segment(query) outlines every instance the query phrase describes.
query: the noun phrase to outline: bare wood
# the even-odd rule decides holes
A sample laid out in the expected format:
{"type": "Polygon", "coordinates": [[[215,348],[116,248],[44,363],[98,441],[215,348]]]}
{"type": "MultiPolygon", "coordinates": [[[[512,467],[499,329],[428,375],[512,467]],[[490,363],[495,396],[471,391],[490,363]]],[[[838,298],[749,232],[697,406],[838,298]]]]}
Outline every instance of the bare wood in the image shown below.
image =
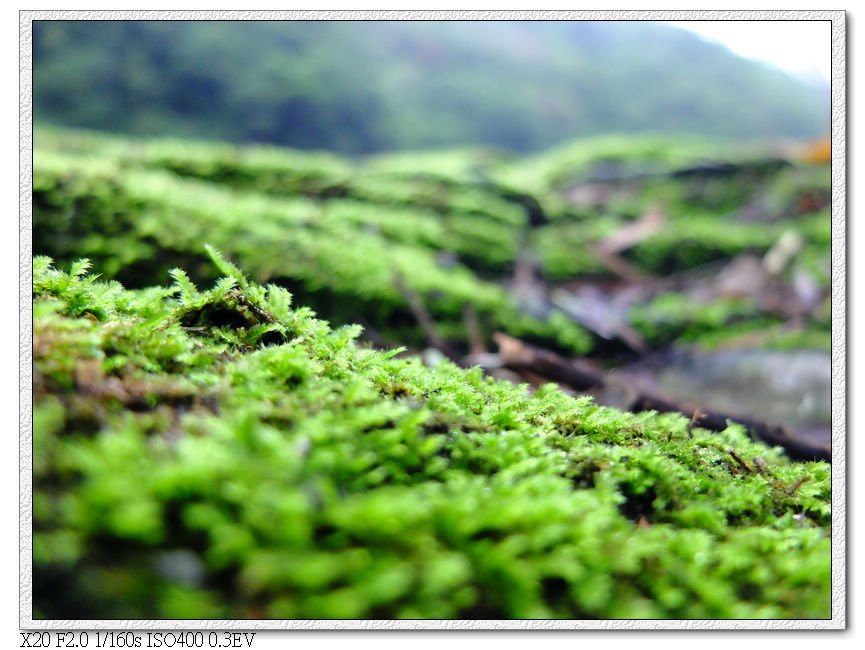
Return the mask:
{"type": "Polygon", "coordinates": [[[488,351],[485,344],[476,310],[471,304],[466,304],[463,309],[463,314],[469,342],[471,355],[477,355],[486,354],[488,351]]]}
{"type": "Polygon", "coordinates": [[[525,372],[540,376],[548,381],[563,384],[579,391],[603,384],[603,378],[599,373],[578,368],[574,363],[549,350],[533,346],[500,332],[496,332],[492,337],[499,346],[499,356],[504,367],[520,372],[525,372]]]}
{"type": "Polygon", "coordinates": [[[666,219],[665,215],[659,206],[654,206],[638,220],[625,225],[611,235],[600,241],[596,246],[597,250],[607,253],[616,254],[628,249],[663,230],[666,219]]]}
{"type": "Polygon", "coordinates": [[[601,247],[595,246],[592,250],[600,263],[615,274],[625,280],[636,282],[652,279],[652,276],[648,274],[615,253],[605,250],[601,247]]]}
{"type": "Polygon", "coordinates": [[[394,273],[394,285],[406,301],[412,314],[417,321],[424,333],[428,346],[437,349],[454,362],[459,362],[460,358],[440,335],[437,330],[434,321],[419,295],[406,284],[401,274],[394,273]]]}

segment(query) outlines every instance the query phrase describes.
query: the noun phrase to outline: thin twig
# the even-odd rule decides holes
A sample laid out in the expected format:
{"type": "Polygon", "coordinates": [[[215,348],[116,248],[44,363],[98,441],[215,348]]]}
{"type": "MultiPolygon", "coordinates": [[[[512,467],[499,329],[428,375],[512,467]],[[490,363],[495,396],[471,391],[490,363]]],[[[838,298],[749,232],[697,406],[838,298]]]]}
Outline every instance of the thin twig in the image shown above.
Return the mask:
{"type": "Polygon", "coordinates": [[[454,362],[459,362],[460,358],[440,335],[437,330],[434,321],[419,295],[408,286],[400,273],[394,272],[394,285],[406,301],[412,314],[417,321],[424,333],[428,346],[437,349],[454,362]]]}
{"type": "Polygon", "coordinates": [[[463,311],[464,320],[470,345],[470,355],[476,355],[485,354],[488,352],[481,329],[476,310],[471,304],[465,304],[463,311]]]}

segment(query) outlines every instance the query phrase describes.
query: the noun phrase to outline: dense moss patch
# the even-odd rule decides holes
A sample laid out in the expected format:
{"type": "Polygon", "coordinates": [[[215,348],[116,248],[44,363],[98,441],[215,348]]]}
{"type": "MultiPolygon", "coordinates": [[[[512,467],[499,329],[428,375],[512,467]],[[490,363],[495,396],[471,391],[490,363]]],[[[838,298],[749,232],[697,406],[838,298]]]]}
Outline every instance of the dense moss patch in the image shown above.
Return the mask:
{"type": "MultiPolygon", "coordinates": [[[[367,203],[355,198],[310,198],[297,193],[289,197],[235,189],[212,181],[187,178],[120,157],[110,146],[96,159],[77,154],[74,147],[61,153],[48,150],[37,153],[34,183],[34,214],[41,227],[34,231],[34,250],[68,262],[85,255],[105,274],[132,287],[142,288],[174,266],[183,267],[195,281],[214,281],[213,270],[201,253],[201,241],[210,241],[240,260],[259,281],[275,281],[288,287],[343,325],[363,319],[393,343],[422,345],[405,296],[394,287],[397,276],[419,297],[455,342],[464,342],[467,336],[463,320],[463,307],[470,302],[488,329],[499,328],[518,334],[524,330],[566,350],[585,351],[591,345],[587,333],[573,322],[521,314],[516,302],[496,280],[485,278],[484,273],[508,268],[515,258],[519,230],[513,223],[456,209],[441,215],[425,205],[407,208],[398,200],[367,203]]],[[[450,195],[439,197],[448,206],[450,195]]]]}
{"type": "Polygon", "coordinates": [[[172,286],[132,290],[88,275],[86,262],[62,272],[43,256],[34,260],[34,483],[33,502],[34,618],[828,618],[830,614],[830,466],[825,463],[791,463],[779,451],[751,442],[737,426],[717,435],[694,427],[679,415],[627,414],[566,395],[550,384],[533,393],[443,361],[434,368],[356,343],[360,327],[331,327],[305,308],[292,306],[288,290],[250,281],[214,250],[208,254],[222,278],[205,291],[176,269],[172,286]]]}
{"type": "MultiPolygon", "coordinates": [[[[195,282],[210,283],[217,278],[201,247],[206,240],[233,256],[256,281],[284,285],[302,302],[337,324],[363,323],[370,339],[394,345],[426,346],[406,293],[398,290],[397,277],[424,304],[444,340],[463,353],[470,345],[463,307],[472,304],[486,342],[497,329],[570,355],[604,354],[605,339],[592,334],[544,297],[523,300],[513,288],[520,271],[531,265],[537,285],[551,287],[576,280],[618,282],[620,272],[597,252],[600,246],[653,211],[663,215],[664,227],[618,252],[621,261],[639,277],[686,276],[710,265],[721,266],[745,254],[763,258],[791,231],[802,241],[780,276],[790,285],[797,273],[828,296],[830,235],[828,164],[809,165],[770,158],[768,153],[702,139],[628,135],[584,140],[526,158],[511,158],[482,149],[383,155],[360,160],[267,147],[244,147],[160,138],[135,140],[68,130],[39,130],[34,155],[34,250],[66,265],[87,256],[103,275],[132,288],[144,288],[176,266],[184,269],[195,282]]],[[[716,343],[734,330],[774,328],[779,316],[751,295],[732,304],[725,297],[697,305],[699,327],[688,328],[687,337],[716,343]]],[[[665,322],[667,310],[637,309],[628,316],[656,349],[673,343],[684,329],[665,322]]],[[[811,345],[829,340],[828,320],[805,314],[795,339],[811,345]]]]}

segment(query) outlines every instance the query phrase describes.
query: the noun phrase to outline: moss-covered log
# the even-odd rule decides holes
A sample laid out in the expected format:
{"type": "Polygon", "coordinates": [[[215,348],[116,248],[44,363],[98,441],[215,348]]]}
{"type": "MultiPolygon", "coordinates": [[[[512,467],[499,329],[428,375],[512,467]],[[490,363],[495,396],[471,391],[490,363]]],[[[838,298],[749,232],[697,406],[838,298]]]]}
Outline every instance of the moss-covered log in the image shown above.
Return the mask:
{"type": "Polygon", "coordinates": [[[792,463],[776,450],[750,441],[735,425],[720,434],[703,431],[678,414],[628,414],[569,397],[550,384],[534,393],[443,362],[435,368],[355,343],[359,327],[330,328],[278,286],[258,286],[214,252],[221,278],[212,289],[201,290],[179,269],[171,286],[132,290],[88,276],[85,262],[62,272],[41,256],[34,264],[33,618],[826,618],[831,615],[830,466],[824,463],[792,463]]]}
{"type": "MultiPolygon", "coordinates": [[[[212,282],[215,278],[201,248],[208,241],[232,256],[259,282],[276,282],[335,324],[363,323],[382,340],[415,346],[423,344],[410,306],[393,281],[398,274],[422,300],[445,339],[464,352],[468,344],[462,306],[473,303],[485,338],[497,329],[573,355],[604,348],[604,340],[590,335],[554,304],[520,305],[505,289],[520,261],[532,261],[541,282],[565,283],[577,279],[616,280],[618,266],[644,277],[690,273],[706,265],[721,265],[744,254],[764,256],[792,230],[802,239],[802,248],[781,276],[789,285],[798,268],[827,293],[829,278],[828,165],[782,165],[760,150],[749,151],[702,140],[633,136],[582,141],[525,159],[510,159],[481,150],[383,155],[360,161],[268,147],[245,147],[165,139],[133,140],[82,132],[46,130],[37,133],[34,161],[34,251],[66,264],[87,256],[100,274],[133,288],[146,286],[181,265],[195,281],[212,282]],[[618,253],[615,266],[598,253],[604,244],[652,211],[663,217],[663,227],[618,253]],[[728,170],[721,176],[700,170],[728,170]]],[[[629,316],[653,347],[664,347],[681,336],[714,342],[750,329],[764,330],[778,324],[777,314],[751,297],[694,302],[682,295],[689,308],[670,321],[665,296],[648,308],[637,306],[629,316]]],[[[803,323],[804,341],[828,340],[828,320],[809,314],[803,323]]]]}

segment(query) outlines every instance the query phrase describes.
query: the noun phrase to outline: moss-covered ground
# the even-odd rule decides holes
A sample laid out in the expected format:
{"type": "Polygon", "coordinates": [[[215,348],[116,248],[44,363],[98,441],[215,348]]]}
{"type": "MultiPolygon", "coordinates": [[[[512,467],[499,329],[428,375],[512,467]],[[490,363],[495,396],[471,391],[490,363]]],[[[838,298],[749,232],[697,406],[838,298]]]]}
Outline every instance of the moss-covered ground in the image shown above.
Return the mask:
{"type": "MultiPolygon", "coordinates": [[[[485,337],[498,330],[577,356],[597,352],[602,340],[562,312],[532,313],[508,291],[506,281],[527,246],[546,281],[615,277],[594,255],[595,245],[662,200],[671,228],[627,250],[627,262],[646,274],[687,271],[744,253],[764,255],[794,222],[804,241],[797,259],[824,288],[829,218],[819,205],[826,169],[776,165],[740,154],[731,177],[677,178],[675,172],[704,160],[706,144],[608,140],[514,161],[487,151],[389,156],[360,162],[328,156],[166,141],[132,141],[72,132],[37,133],[34,169],[33,357],[33,617],[38,618],[251,618],[814,619],[831,617],[830,464],[791,461],[781,452],[752,441],[739,426],[709,433],[678,414],[626,413],[566,394],[550,383],[534,391],[443,361],[431,368],[392,345],[424,346],[411,302],[420,300],[444,339],[461,351],[469,345],[464,306],[472,304],[485,337]],[[567,188],[602,174],[641,179],[595,206],[567,200],[567,188]]],[[[631,321],[653,347],[684,340],[714,345],[757,330],[781,346],[824,341],[829,310],[804,316],[802,329],[780,332],[785,317],[747,296],[719,296],[700,306],[684,293],[666,292],[631,310],[631,321]]]]}
{"type": "Polygon", "coordinates": [[[179,269],[171,286],[132,291],[87,275],[83,262],[64,272],[42,257],[34,262],[34,617],[63,618],[820,618],[830,616],[830,469],[826,463],[790,463],[779,451],[756,445],[734,426],[720,435],[694,428],[682,416],[623,413],[564,395],[551,384],[535,393],[443,362],[434,369],[357,344],[358,327],[331,328],[306,309],[292,307],[290,293],[276,286],[256,286],[216,254],[216,264],[226,275],[211,289],[199,291],[179,269]]]}
{"type": "MultiPolygon", "coordinates": [[[[542,281],[555,284],[581,278],[589,281],[618,279],[596,252],[597,245],[660,205],[666,217],[665,228],[620,253],[624,261],[647,278],[686,273],[746,254],[764,256],[791,229],[802,236],[802,248],[780,277],[789,282],[799,268],[825,293],[829,284],[828,165],[789,165],[761,149],[747,150],[709,141],[652,137],[599,138],[521,159],[481,150],[383,155],[363,161],[263,147],[240,147],[162,139],[132,140],[83,132],[49,130],[37,133],[34,156],[34,251],[66,264],[86,256],[104,277],[121,280],[128,288],[148,287],[174,267],[183,267],[195,281],[212,282],[216,277],[202,250],[207,242],[234,258],[254,280],[287,286],[298,301],[338,324],[362,323],[367,333],[393,345],[423,346],[424,342],[401,285],[420,298],[446,339],[459,348],[469,345],[463,307],[473,305],[486,338],[496,329],[571,354],[588,354],[605,342],[553,307],[547,314],[522,310],[505,288],[520,258],[532,260],[542,281]],[[587,199],[574,199],[571,191],[601,192],[587,199]]],[[[783,319],[752,296],[731,301],[724,296],[690,301],[690,310],[711,313],[688,328],[690,339],[717,342],[733,324],[731,335],[774,328],[783,319]]],[[[657,310],[640,307],[634,325],[657,349],[676,341],[684,328],[672,323],[663,298],[657,310]]],[[[806,343],[829,335],[829,318],[809,316],[796,327],[806,343]]]]}

